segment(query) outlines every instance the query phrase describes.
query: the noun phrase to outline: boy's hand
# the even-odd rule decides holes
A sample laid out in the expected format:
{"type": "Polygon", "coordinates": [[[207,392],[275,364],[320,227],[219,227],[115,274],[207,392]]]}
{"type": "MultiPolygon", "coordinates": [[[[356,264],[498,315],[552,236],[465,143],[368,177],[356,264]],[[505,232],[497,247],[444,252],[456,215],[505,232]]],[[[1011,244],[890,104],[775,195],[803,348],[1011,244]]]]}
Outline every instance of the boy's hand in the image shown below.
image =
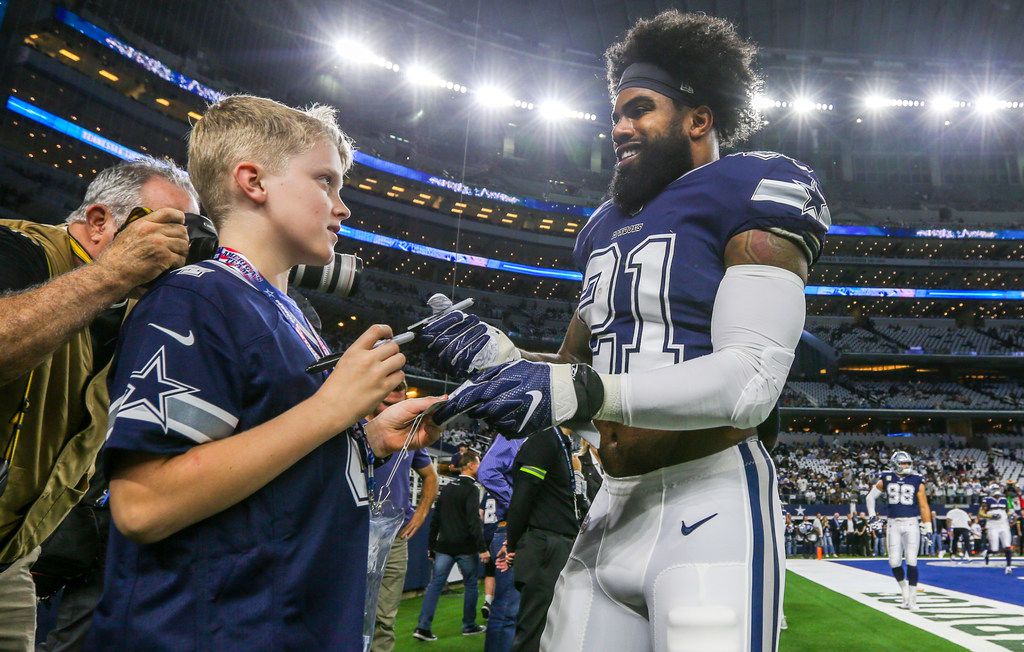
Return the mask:
{"type": "MultiPolygon", "coordinates": [[[[448,397],[426,397],[404,400],[387,408],[365,426],[368,443],[375,456],[384,457],[402,449],[404,445],[412,422],[416,416],[434,404],[446,399],[448,397]]],[[[423,418],[409,445],[410,450],[423,448],[435,442],[440,437],[441,427],[428,418],[423,418]]]]}
{"type": "Polygon", "coordinates": [[[130,289],[151,281],[168,269],[179,267],[184,264],[188,251],[189,242],[183,211],[164,207],[138,219],[123,229],[96,260],[96,264],[111,271],[116,279],[130,289]]]}
{"type": "Polygon", "coordinates": [[[340,431],[374,410],[389,393],[395,389],[404,379],[403,367],[407,361],[397,345],[391,341],[374,348],[374,344],[379,340],[392,337],[392,330],[388,325],[376,324],[367,329],[344,353],[323,385],[315,394],[329,414],[336,415],[340,431]]]}

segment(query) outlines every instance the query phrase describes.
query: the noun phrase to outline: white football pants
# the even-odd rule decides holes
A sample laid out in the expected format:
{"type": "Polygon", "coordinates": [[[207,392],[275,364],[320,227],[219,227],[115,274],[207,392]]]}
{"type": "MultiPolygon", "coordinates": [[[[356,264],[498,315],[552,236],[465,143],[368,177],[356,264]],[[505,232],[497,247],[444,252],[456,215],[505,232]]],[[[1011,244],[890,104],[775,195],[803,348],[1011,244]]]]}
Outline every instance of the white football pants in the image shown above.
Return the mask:
{"type": "Polygon", "coordinates": [[[908,565],[917,565],[917,558],[920,542],[920,521],[918,517],[907,517],[903,518],[889,518],[886,535],[890,566],[894,568],[902,565],[904,557],[908,565]]]}
{"type": "Polygon", "coordinates": [[[994,525],[992,520],[989,520],[986,529],[990,552],[998,552],[1011,546],[1012,538],[1009,526],[1005,520],[1001,521],[1001,525],[994,525]]]}
{"type": "Polygon", "coordinates": [[[781,601],[784,587],[783,525],[773,462],[757,438],[752,439],[713,455],[633,477],[617,478],[606,476],[557,583],[540,648],[547,652],[597,652],[772,651],[777,650],[781,601]]]}

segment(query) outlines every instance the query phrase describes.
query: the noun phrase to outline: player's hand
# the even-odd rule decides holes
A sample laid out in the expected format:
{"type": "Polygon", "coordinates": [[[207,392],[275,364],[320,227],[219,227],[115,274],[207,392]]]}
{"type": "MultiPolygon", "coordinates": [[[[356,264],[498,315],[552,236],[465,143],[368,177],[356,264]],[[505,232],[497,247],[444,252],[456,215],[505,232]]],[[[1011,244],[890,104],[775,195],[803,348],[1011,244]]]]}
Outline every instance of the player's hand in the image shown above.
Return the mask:
{"type": "Polygon", "coordinates": [[[179,267],[184,264],[188,251],[189,240],[185,224],[185,217],[182,211],[170,208],[162,208],[137,219],[119,232],[94,263],[108,271],[129,290],[151,281],[168,269],[179,267]]]}
{"type": "Polygon", "coordinates": [[[933,531],[933,527],[932,522],[928,522],[922,521],[920,524],[920,530],[921,534],[926,535],[930,535],[933,531]]]}
{"type": "MultiPolygon", "coordinates": [[[[425,398],[408,399],[390,406],[366,424],[365,429],[368,443],[375,456],[385,457],[403,448],[411,425],[415,417],[436,403],[445,400],[445,397],[423,397],[425,398]]],[[[441,433],[441,427],[428,418],[423,418],[409,445],[410,450],[423,448],[437,441],[441,433]]]]}
{"type": "Polygon", "coordinates": [[[405,356],[399,352],[399,345],[389,342],[374,348],[374,344],[379,340],[393,337],[390,326],[378,324],[369,327],[343,354],[326,380],[313,397],[320,402],[323,410],[339,423],[339,430],[350,425],[365,415],[370,414],[379,403],[405,379],[402,369],[406,362],[405,356]]]}
{"type": "Polygon", "coordinates": [[[583,364],[561,364],[539,363],[520,360],[484,371],[465,383],[452,393],[448,402],[436,413],[434,420],[441,423],[460,414],[479,419],[506,436],[523,436],[570,421],[589,421],[602,405],[604,398],[604,389],[600,377],[591,366],[583,364]]]}
{"type": "MultiPolygon", "coordinates": [[[[422,327],[417,337],[427,346],[427,351],[432,354],[437,365],[445,372],[462,377],[501,364],[521,359],[520,351],[502,331],[482,321],[476,316],[460,311],[451,311],[422,327]]],[[[435,315],[440,315],[452,305],[451,299],[441,294],[434,294],[427,302],[435,315]]]]}

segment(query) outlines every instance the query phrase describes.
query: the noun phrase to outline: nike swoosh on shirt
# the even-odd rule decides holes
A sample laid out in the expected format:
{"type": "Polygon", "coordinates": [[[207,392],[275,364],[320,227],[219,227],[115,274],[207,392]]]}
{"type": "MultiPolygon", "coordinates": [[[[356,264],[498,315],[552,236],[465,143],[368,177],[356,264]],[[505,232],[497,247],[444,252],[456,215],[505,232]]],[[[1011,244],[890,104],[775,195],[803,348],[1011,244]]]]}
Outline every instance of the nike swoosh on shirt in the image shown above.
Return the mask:
{"type": "Polygon", "coordinates": [[[153,327],[162,332],[163,332],[181,344],[187,347],[192,346],[195,340],[193,333],[190,329],[187,335],[183,335],[153,323],[149,323],[148,325],[153,327]]]}
{"type": "Polygon", "coordinates": [[[686,526],[685,521],[682,520],[681,531],[684,536],[688,536],[690,534],[699,527],[716,516],[717,516],[717,512],[701,520],[694,524],[689,527],[686,526]]]}
{"type": "Polygon", "coordinates": [[[527,395],[531,397],[532,402],[527,411],[525,416],[518,429],[520,431],[523,429],[541,402],[542,396],[541,392],[538,390],[532,390],[527,392],[527,395]]]}

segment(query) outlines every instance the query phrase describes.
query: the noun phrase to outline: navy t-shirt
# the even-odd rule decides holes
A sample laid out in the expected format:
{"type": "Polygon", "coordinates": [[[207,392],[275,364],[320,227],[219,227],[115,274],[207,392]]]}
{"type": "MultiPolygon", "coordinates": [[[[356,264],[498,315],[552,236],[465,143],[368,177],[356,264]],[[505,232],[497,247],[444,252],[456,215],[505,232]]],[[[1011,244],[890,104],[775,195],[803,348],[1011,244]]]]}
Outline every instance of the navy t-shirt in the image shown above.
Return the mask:
{"type": "Polygon", "coordinates": [[[412,469],[420,469],[432,464],[430,457],[425,451],[419,449],[406,452],[405,456],[397,452],[384,464],[377,468],[374,472],[374,478],[377,495],[381,496],[385,495],[385,491],[394,505],[406,513],[405,524],[409,521],[415,511],[411,503],[410,490],[410,473],[412,469]],[[386,485],[387,480],[396,464],[400,467],[395,472],[390,485],[386,485]]]}
{"type": "Polygon", "coordinates": [[[711,314],[718,288],[725,272],[724,255],[727,243],[734,236],[749,230],[765,230],[789,239],[802,248],[810,263],[817,259],[831,218],[816,176],[808,166],[773,152],[748,152],[731,155],[695,169],[674,181],[633,216],[625,214],[612,202],[607,202],[596,210],[578,236],[574,252],[574,263],[584,276],[578,310],[581,320],[590,327],[593,364],[598,372],[618,374],[660,368],[711,353],[711,314]]]}
{"type": "MultiPolygon", "coordinates": [[[[139,545],[112,529],[107,558],[104,593],[95,615],[92,636],[97,649],[193,650],[356,650],[361,648],[368,540],[368,516],[363,446],[343,432],[317,448],[250,497],[225,510],[151,545],[139,545]]],[[[110,375],[110,428],[104,454],[109,463],[122,451],[174,456],[263,424],[314,394],[326,376],[306,374],[305,369],[315,358],[276,304],[220,262],[207,261],[180,269],[161,280],[142,299],[124,326],[110,375]]]]}

